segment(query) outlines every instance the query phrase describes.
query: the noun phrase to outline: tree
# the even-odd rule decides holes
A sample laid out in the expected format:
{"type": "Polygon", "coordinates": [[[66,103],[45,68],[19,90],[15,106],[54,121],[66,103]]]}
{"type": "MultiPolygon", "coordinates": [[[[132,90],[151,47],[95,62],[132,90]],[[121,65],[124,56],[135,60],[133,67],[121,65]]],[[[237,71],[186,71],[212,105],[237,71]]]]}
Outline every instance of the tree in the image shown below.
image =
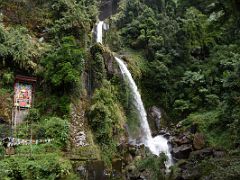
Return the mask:
{"type": "Polygon", "coordinates": [[[42,64],[44,68],[43,72],[42,72],[44,79],[54,87],[62,88],[65,92],[70,92],[72,88],[78,84],[80,82],[81,78],[81,74],[83,70],[84,66],[84,61],[83,57],[84,55],[83,50],[78,47],[74,38],[75,37],[64,37],[61,42],[59,46],[53,51],[48,53],[48,55],[42,60],[42,64]]]}

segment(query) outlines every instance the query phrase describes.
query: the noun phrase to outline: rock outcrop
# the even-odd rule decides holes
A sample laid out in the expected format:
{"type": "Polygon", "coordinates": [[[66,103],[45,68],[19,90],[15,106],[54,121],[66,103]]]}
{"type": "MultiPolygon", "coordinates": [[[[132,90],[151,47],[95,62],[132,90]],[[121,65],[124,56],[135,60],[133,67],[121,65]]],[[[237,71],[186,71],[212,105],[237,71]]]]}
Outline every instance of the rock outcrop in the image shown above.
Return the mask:
{"type": "Polygon", "coordinates": [[[149,110],[148,116],[148,120],[154,122],[154,126],[155,126],[157,131],[159,132],[161,129],[160,123],[161,121],[162,116],[161,111],[161,109],[155,106],[152,106],[149,110]]]}
{"type": "Polygon", "coordinates": [[[196,133],[194,136],[193,141],[193,145],[194,149],[199,150],[204,148],[205,144],[204,135],[201,133],[196,133]]]}
{"type": "Polygon", "coordinates": [[[190,144],[186,144],[184,145],[183,145],[176,147],[173,148],[172,151],[173,156],[178,159],[187,159],[192,151],[192,145],[190,144]]]}
{"type": "Polygon", "coordinates": [[[101,20],[103,20],[109,17],[117,12],[118,4],[120,0],[102,0],[101,3],[100,13],[99,18],[101,20]]]}
{"type": "Polygon", "coordinates": [[[71,114],[72,118],[71,125],[71,146],[74,147],[79,147],[86,146],[88,145],[87,138],[85,132],[85,112],[83,106],[83,102],[79,102],[77,105],[73,105],[71,114]]]}

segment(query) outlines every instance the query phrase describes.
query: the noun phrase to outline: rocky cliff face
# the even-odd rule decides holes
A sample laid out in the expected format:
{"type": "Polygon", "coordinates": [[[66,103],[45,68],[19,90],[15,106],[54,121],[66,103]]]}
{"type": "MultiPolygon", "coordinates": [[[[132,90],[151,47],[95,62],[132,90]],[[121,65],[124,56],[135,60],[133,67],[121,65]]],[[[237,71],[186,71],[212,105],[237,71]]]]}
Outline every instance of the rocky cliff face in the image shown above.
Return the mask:
{"type": "Polygon", "coordinates": [[[117,12],[118,2],[119,4],[120,0],[102,0],[101,5],[99,18],[100,20],[104,20],[105,19],[113,14],[114,14],[117,12]]]}

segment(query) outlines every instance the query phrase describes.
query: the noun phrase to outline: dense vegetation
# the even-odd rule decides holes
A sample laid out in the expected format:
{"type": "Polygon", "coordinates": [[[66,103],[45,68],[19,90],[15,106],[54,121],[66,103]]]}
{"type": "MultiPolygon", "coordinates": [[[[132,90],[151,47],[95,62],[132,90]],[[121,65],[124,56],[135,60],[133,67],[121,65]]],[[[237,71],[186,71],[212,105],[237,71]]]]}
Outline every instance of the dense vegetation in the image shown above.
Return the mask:
{"type": "MultiPolygon", "coordinates": [[[[82,83],[81,85],[87,51],[84,47],[91,42],[90,36],[93,25],[97,15],[97,3],[94,1],[41,1],[30,0],[24,1],[6,1],[4,0],[0,2],[1,13],[0,21],[0,75],[1,79],[0,84],[1,91],[0,95],[1,99],[1,117],[10,122],[11,100],[13,93],[13,89],[14,75],[19,74],[29,76],[36,76],[38,80],[35,96],[35,108],[31,110],[29,114],[23,123],[17,127],[13,134],[10,133],[10,127],[4,134],[23,139],[53,139],[52,143],[28,146],[18,146],[15,150],[18,155],[0,160],[1,172],[1,179],[74,179],[79,178],[74,175],[72,163],[63,155],[67,150],[70,143],[69,135],[70,125],[71,98],[80,96],[82,83]]],[[[0,151],[3,156],[5,151],[0,151]]]]}
{"type": "MultiPolygon", "coordinates": [[[[71,142],[73,137],[70,136],[74,105],[78,101],[82,102],[81,110],[87,120],[84,126],[89,137],[90,149],[94,149],[98,158],[103,160],[109,169],[114,158],[124,158],[125,154],[119,153],[118,144],[127,138],[124,126],[126,122],[130,129],[138,129],[139,124],[136,119],[136,113],[131,103],[131,96],[120,75],[114,63],[111,64],[113,70],[109,72],[109,64],[112,54],[106,47],[95,43],[91,32],[97,19],[100,3],[95,0],[22,0],[18,1],[0,0],[0,118],[5,121],[0,127],[0,135],[11,136],[24,139],[54,139],[52,143],[30,146],[17,146],[15,156],[6,157],[3,146],[0,147],[0,178],[7,179],[79,179],[74,171],[75,165],[66,155],[70,152],[84,151],[84,148],[73,148],[71,142]],[[5,129],[5,124],[10,124],[13,92],[14,77],[18,74],[37,77],[37,81],[34,106],[22,124],[17,127],[14,132],[5,129]]],[[[162,107],[168,116],[166,124],[181,125],[183,131],[196,125],[197,131],[204,134],[208,147],[224,150],[228,152],[223,158],[213,158],[194,161],[190,170],[194,171],[195,166],[201,173],[201,178],[219,179],[223,177],[233,179],[240,176],[239,163],[240,127],[240,4],[238,0],[225,1],[221,0],[122,0],[119,5],[118,13],[106,20],[110,25],[110,30],[106,32],[104,43],[112,50],[122,54],[140,89],[146,109],[155,106],[162,107]]],[[[164,175],[164,158],[147,155],[144,160],[134,162],[139,171],[146,169],[151,179],[174,179],[178,174],[178,163],[172,170],[169,176],[164,175]]]]}
{"type": "MultiPolygon", "coordinates": [[[[157,1],[134,0],[130,1],[122,1],[121,6],[121,10],[113,19],[115,27],[114,31],[118,30],[120,37],[118,40],[121,45],[119,49],[128,47],[144,54],[145,60],[144,66],[141,67],[142,74],[139,79],[143,91],[142,95],[148,108],[155,104],[164,108],[170,117],[172,122],[176,123],[181,122],[186,128],[196,124],[199,132],[203,132],[210,147],[221,148],[231,150],[239,148],[239,138],[240,134],[239,127],[239,115],[240,104],[239,99],[240,95],[238,91],[240,84],[239,79],[240,55],[239,50],[240,22],[239,15],[240,11],[239,6],[239,1],[235,0],[231,1],[204,1],[200,0],[196,1],[181,0],[177,1],[157,1]]],[[[211,165],[207,166],[207,160],[204,166],[200,167],[205,171],[211,172],[211,165]]],[[[230,173],[225,176],[231,178],[238,176],[230,173]]],[[[230,168],[237,169],[237,165],[233,163],[230,168]]],[[[109,46],[113,46],[110,41],[109,46]]],[[[219,168],[224,165],[219,164],[219,168]]],[[[240,174],[237,170],[236,174],[240,174]]]]}
{"type": "MultiPolygon", "coordinates": [[[[225,131],[231,139],[228,147],[237,147],[239,134],[238,130],[239,108],[239,93],[236,91],[239,87],[239,37],[240,33],[239,24],[239,1],[203,1],[199,0],[198,2],[184,1],[144,1],[132,1],[122,2],[121,11],[114,20],[124,43],[122,46],[126,46],[136,50],[144,51],[145,57],[145,65],[142,69],[142,74],[141,83],[147,106],[157,104],[165,108],[170,116],[173,122],[177,122],[186,118],[193,123],[199,123],[200,126],[204,126],[205,133],[216,133],[210,135],[218,137],[221,130],[225,131]],[[207,112],[208,116],[204,117],[207,112]]],[[[226,146],[225,142],[218,144],[212,144],[226,146]]]]}

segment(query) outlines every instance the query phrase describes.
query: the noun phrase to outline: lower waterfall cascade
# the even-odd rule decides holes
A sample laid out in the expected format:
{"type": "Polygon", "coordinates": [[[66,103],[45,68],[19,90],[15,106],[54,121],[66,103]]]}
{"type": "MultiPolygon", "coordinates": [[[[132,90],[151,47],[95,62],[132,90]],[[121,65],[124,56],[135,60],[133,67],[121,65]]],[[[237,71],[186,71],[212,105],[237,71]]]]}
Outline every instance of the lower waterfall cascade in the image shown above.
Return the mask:
{"type": "MultiPolygon", "coordinates": [[[[136,84],[130,72],[124,62],[119,58],[115,56],[115,59],[119,66],[122,74],[125,80],[128,81],[129,87],[132,93],[133,97],[133,102],[138,114],[138,118],[140,122],[141,126],[140,125],[141,131],[141,144],[143,144],[147,147],[148,147],[150,151],[154,154],[158,156],[161,152],[165,153],[168,158],[168,159],[165,163],[167,170],[168,170],[170,166],[172,166],[173,162],[168,143],[168,140],[161,135],[156,136],[152,137],[151,131],[148,123],[146,109],[145,111],[144,105],[139,92],[136,84]]],[[[101,43],[102,45],[103,32],[103,28],[104,22],[100,20],[96,26],[96,42],[101,43]]]]}

